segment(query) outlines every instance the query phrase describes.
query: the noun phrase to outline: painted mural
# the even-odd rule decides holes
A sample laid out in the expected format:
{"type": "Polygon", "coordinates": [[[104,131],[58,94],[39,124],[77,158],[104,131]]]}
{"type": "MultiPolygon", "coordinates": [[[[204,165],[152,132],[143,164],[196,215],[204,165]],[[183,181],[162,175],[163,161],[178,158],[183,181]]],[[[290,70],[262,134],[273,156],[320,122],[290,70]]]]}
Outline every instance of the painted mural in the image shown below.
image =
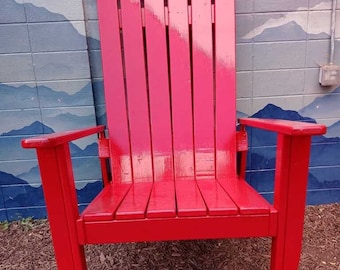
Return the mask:
{"type": "MultiPolygon", "coordinates": [[[[20,140],[25,137],[91,126],[105,123],[105,114],[98,28],[95,0],[66,0],[54,1],[32,0],[3,0],[0,12],[0,196],[0,220],[13,220],[23,217],[33,216],[37,218],[45,217],[46,213],[35,151],[21,149],[20,140]]],[[[330,1],[314,0],[260,0],[237,0],[237,43],[238,115],[244,117],[274,118],[323,123],[328,126],[327,135],[313,138],[308,191],[308,204],[340,202],[340,87],[324,88],[318,85],[318,66],[328,62],[330,33],[330,1]]],[[[268,199],[272,200],[273,181],[275,158],[275,134],[249,129],[251,149],[248,156],[247,180],[268,199]]],[[[71,148],[79,205],[81,210],[101,189],[99,166],[95,136],[72,143],[71,148]]],[[[340,19],[337,24],[335,62],[340,64],[340,19]]]]}

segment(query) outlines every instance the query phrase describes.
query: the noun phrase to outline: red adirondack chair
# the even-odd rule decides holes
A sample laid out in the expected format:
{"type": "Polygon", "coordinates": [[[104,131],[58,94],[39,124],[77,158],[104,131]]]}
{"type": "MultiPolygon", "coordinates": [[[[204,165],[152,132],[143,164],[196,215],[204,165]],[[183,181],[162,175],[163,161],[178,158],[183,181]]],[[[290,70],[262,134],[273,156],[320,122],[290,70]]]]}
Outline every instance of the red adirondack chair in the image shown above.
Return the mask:
{"type": "Polygon", "coordinates": [[[24,148],[36,148],[37,152],[58,269],[86,269],[83,248],[84,244],[192,239],[207,239],[237,237],[261,237],[273,237],[271,269],[297,269],[300,255],[311,136],[325,133],[326,128],[322,125],[276,120],[252,119],[240,119],[241,130],[236,133],[235,82],[235,42],[234,1],[220,0],[181,1],[175,0],[162,1],[158,0],[98,0],[106,105],[109,137],[105,138],[103,126],[26,139],[22,143],[24,148]],[[247,145],[245,125],[278,132],[275,183],[275,194],[273,206],[265,200],[244,180],[247,145]],[[76,195],[68,142],[94,133],[99,133],[99,156],[102,164],[104,188],[82,213],[78,213],[76,195]],[[241,152],[241,172],[237,175],[236,164],[236,153],[241,152]],[[110,160],[112,178],[107,177],[106,160],[110,160]]]}

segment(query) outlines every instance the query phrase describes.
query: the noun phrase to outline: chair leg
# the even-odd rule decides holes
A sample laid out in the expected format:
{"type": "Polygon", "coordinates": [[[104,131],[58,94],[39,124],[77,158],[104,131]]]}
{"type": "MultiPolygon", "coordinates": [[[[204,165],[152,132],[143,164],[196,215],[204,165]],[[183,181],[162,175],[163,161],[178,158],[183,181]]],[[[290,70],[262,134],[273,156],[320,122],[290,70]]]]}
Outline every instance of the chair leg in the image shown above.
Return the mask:
{"type": "Polygon", "coordinates": [[[287,232],[287,230],[285,234],[280,234],[272,239],[272,245],[271,266],[271,270],[298,270],[299,264],[302,242],[302,229],[301,234],[296,232],[287,232]]]}
{"type": "Polygon", "coordinates": [[[85,258],[84,247],[76,243],[74,238],[77,236],[69,235],[63,235],[63,242],[59,241],[56,238],[59,236],[52,237],[54,245],[55,256],[58,268],[58,270],[87,270],[85,258]],[[65,242],[65,238],[68,238],[69,241],[65,242]]]}
{"type": "Polygon", "coordinates": [[[277,156],[276,165],[275,186],[274,205],[278,210],[278,222],[277,233],[272,242],[272,255],[271,270],[296,270],[298,269],[301,250],[303,230],[306,196],[310,147],[310,137],[305,136],[293,137],[278,135],[278,151],[281,155],[277,156]]]}
{"type": "Polygon", "coordinates": [[[46,148],[38,149],[38,156],[43,187],[50,227],[55,253],[57,264],[59,270],[86,270],[86,265],[83,245],[79,245],[76,223],[79,213],[78,214],[77,197],[75,187],[69,148],[67,144],[51,148],[46,148]]]}

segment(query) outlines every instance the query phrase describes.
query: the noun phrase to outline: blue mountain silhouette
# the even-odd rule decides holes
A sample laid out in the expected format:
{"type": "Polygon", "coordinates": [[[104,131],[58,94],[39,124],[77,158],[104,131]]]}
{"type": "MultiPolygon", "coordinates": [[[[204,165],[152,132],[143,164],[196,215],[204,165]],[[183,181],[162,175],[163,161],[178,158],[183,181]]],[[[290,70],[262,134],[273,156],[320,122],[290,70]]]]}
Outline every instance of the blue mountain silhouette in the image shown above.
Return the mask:
{"type": "Polygon", "coordinates": [[[12,130],[8,132],[1,134],[1,136],[8,136],[27,135],[46,134],[54,133],[53,129],[50,128],[39,121],[36,121],[31,124],[31,125],[23,127],[23,128],[15,130],[12,130]]]}
{"type": "Polygon", "coordinates": [[[258,41],[287,40],[302,40],[306,39],[306,32],[302,29],[303,28],[294,21],[291,21],[283,25],[277,27],[267,28],[260,34],[254,37],[254,40],[258,41]]]}
{"type": "Polygon", "coordinates": [[[0,172],[0,186],[5,185],[18,185],[27,184],[27,182],[19,178],[18,178],[11,174],[1,171],[0,172]]]}
{"type": "MultiPolygon", "coordinates": [[[[42,188],[42,186],[38,187],[34,187],[30,186],[27,182],[19,178],[7,173],[0,171],[0,184],[5,186],[3,189],[3,200],[6,208],[17,207],[42,206],[46,205],[45,204],[42,188]]],[[[78,203],[89,203],[99,192],[102,188],[102,181],[95,181],[87,184],[84,188],[77,190],[78,203]]]]}

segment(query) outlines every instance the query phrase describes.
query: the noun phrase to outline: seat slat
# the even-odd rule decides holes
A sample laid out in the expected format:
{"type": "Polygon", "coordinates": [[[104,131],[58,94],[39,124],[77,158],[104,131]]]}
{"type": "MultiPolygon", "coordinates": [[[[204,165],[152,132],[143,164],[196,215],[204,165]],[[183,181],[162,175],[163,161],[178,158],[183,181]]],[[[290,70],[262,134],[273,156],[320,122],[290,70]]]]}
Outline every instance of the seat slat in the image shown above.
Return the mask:
{"type": "Polygon", "coordinates": [[[150,106],[150,116],[152,137],[154,172],[154,176],[155,182],[164,178],[173,178],[173,163],[172,144],[171,121],[170,99],[167,51],[164,2],[157,0],[144,0],[146,46],[147,50],[148,78],[150,106]]]}
{"type": "Polygon", "coordinates": [[[188,10],[187,1],[168,0],[169,20],[169,35],[170,65],[171,90],[172,98],[172,115],[173,133],[174,157],[174,166],[176,178],[194,177],[193,141],[192,108],[191,81],[191,71],[189,39],[189,31],[188,10]]]}
{"type": "Polygon", "coordinates": [[[175,189],[173,181],[160,181],[154,183],[149,202],[147,210],[147,218],[167,218],[176,216],[176,208],[175,189]]]}
{"type": "Polygon", "coordinates": [[[209,215],[234,215],[238,214],[238,208],[232,200],[216,180],[210,180],[198,180],[197,183],[206,205],[207,205],[209,215]]]}
{"type": "Polygon", "coordinates": [[[227,176],[234,177],[236,174],[236,141],[235,128],[236,110],[235,75],[235,35],[234,12],[234,1],[219,0],[215,0],[215,50],[216,58],[215,62],[216,76],[216,147],[216,164],[217,178],[227,176]]]}
{"type": "Polygon", "coordinates": [[[153,182],[142,182],[133,184],[131,188],[118,208],[115,215],[117,219],[136,219],[145,218],[146,210],[152,188],[153,182]]]}
{"type": "Polygon", "coordinates": [[[81,214],[85,221],[99,221],[112,220],[114,216],[116,209],[119,205],[131,187],[131,184],[110,184],[104,187],[104,188],[91,203],[81,214]]]}
{"type": "Polygon", "coordinates": [[[215,178],[215,150],[214,127],[215,123],[214,116],[214,100],[213,77],[213,45],[212,22],[211,0],[203,0],[201,1],[192,1],[192,53],[193,85],[194,93],[193,97],[194,105],[194,133],[195,159],[196,179],[203,178],[215,178]]]}
{"type": "Polygon", "coordinates": [[[123,42],[124,46],[124,52],[125,70],[128,105],[128,111],[132,160],[133,178],[135,182],[143,181],[147,178],[152,179],[153,174],[152,167],[150,130],[148,100],[145,65],[144,48],[141,7],[139,1],[120,1],[121,5],[123,42]]]}
{"type": "Polygon", "coordinates": [[[207,211],[206,206],[202,197],[199,189],[195,180],[181,180],[176,182],[175,186],[176,190],[176,197],[178,216],[181,217],[188,217],[203,216],[207,215],[207,211]]]}
{"type": "Polygon", "coordinates": [[[268,202],[251,187],[244,179],[231,178],[229,179],[219,179],[220,184],[229,195],[235,203],[239,208],[240,214],[266,214],[270,212],[271,206],[268,202]]]}

